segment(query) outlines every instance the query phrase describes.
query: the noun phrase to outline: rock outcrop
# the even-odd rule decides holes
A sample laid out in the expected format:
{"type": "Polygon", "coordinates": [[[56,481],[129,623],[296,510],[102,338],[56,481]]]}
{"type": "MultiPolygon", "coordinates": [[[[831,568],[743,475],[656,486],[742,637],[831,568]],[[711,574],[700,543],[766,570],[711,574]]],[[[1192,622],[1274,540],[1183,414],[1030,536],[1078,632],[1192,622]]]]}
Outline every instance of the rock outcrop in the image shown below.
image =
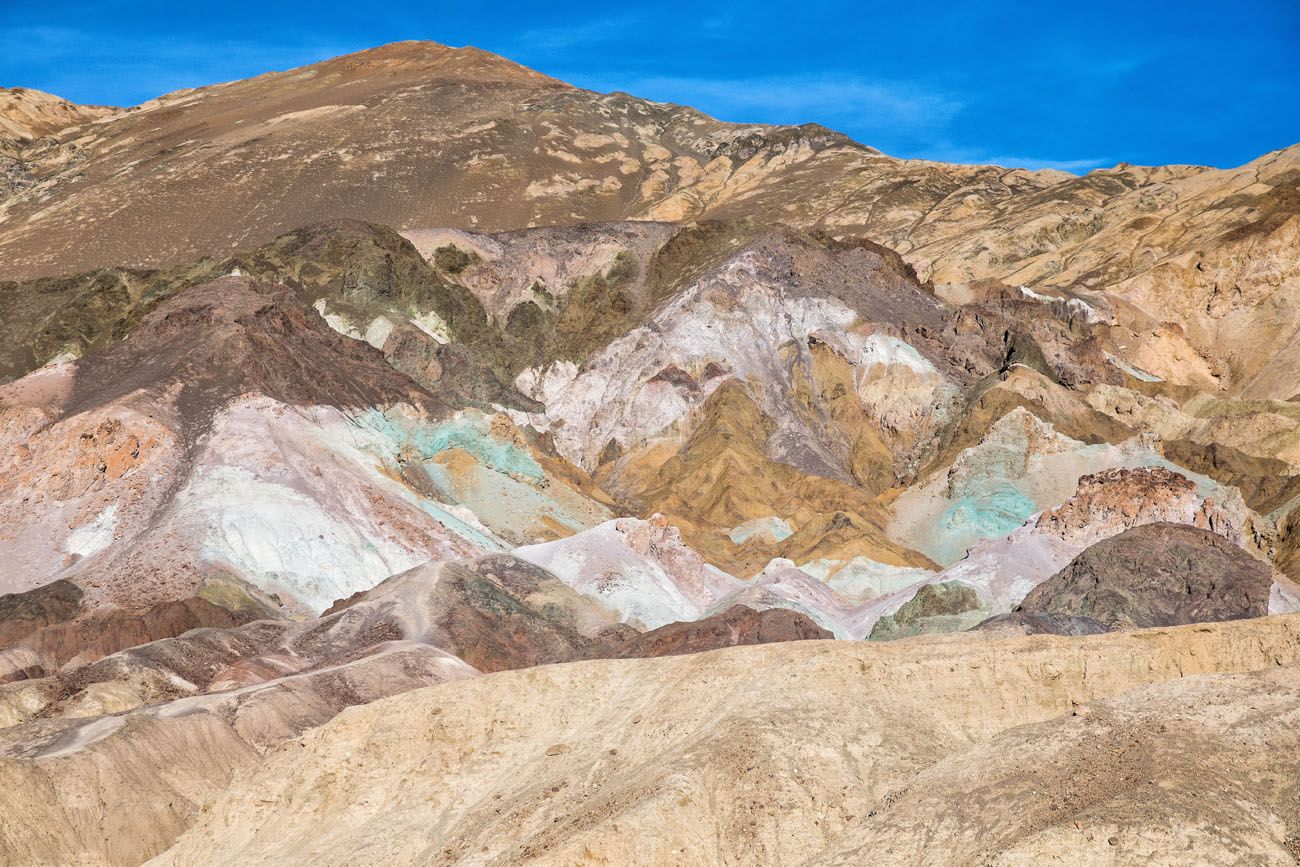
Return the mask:
{"type": "MultiPolygon", "coordinates": [[[[1295,368],[1296,314],[1287,300],[1295,282],[1300,150],[1277,151],[1236,169],[1119,166],[1076,177],[1062,172],[898,160],[816,125],[789,127],[721,123],[691,110],[627,96],[584,92],[485,52],[423,43],[400,43],[254,79],[176,93],[85,124],[98,110],[59,104],[73,128],[23,146],[18,158],[24,180],[6,196],[9,218],[0,230],[1,279],[58,274],[116,265],[167,266],[267,240],[326,213],[408,227],[500,230],[625,218],[672,221],[749,218],[871,239],[895,250],[944,297],[963,304],[1008,290],[1026,303],[1105,327],[1109,352],[1132,370],[1181,384],[1285,400],[1295,368]],[[375,185],[367,154],[382,153],[389,182],[375,185]],[[283,196],[288,172],[294,172],[293,196],[283,196]]],[[[40,120],[42,134],[60,126],[40,120]]]]}
{"type": "Polygon", "coordinates": [[[0,142],[7,138],[13,141],[26,142],[86,124],[96,119],[110,116],[119,110],[110,107],[83,105],[73,103],[51,94],[29,88],[19,87],[10,88],[0,87],[0,142]]]}
{"type": "Polygon", "coordinates": [[[430,391],[394,367],[376,348],[335,331],[297,290],[239,275],[176,291],[140,317],[125,336],[79,361],[50,365],[0,389],[4,472],[0,501],[9,528],[0,543],[10,560],[0,590],[23,592],[53,580],[71,580],[87,595],[87,609],[112,604],[133,613],[196,595],[207,583],[234,583],[272,609],[323,611],[330,602],[432,558],[448,559],[563,535],[604,520],[611,512],[581,473],[535,449],[503,415],[467,408],[456,389],[430,391]]]}
{"type": "Polygon", "coordinates": [[[755,610],[742,605],[735,605],[717,614],[695,621],[670,624],[629,639],[610,654],[617,658],[657,657],[703,652],[727,647],[769,643],[834,638],[832,633],[818,626],[806,616],[798,612],[785,609],[755,610]]]}
{"type": "Polygon", "coordinates": [[[986,610],[972,586],[956,581],[922,585],[913,596],[893,613],[880,618],[874,625],[869,636],[870,640],[890,640],[929,633],[962,631],[982,621],[986,610]]]}
{"type": "Polygon", "coordinates": [[[1017,607],[1022,613],[1085,616],[1112,630],[1164,626],[1266,616],[1273,577],[1269,567],[1218,534],[1190,526],[1158,523],[1137,527],[1096,543],[1077,556],[1061,571],[1033,589],[1017,607]]]}
{"type": "Polygon", "coordinates": [[[982,621],[972,628],[1004,635],[1022,635],[1049,634],[1069,636],[1096,635],[1108,631],[1106,627],[1094,620],[1083,616],[1037,611],[1033,612],[1017,610],[1009,613],[999,614],[982,621]]]}

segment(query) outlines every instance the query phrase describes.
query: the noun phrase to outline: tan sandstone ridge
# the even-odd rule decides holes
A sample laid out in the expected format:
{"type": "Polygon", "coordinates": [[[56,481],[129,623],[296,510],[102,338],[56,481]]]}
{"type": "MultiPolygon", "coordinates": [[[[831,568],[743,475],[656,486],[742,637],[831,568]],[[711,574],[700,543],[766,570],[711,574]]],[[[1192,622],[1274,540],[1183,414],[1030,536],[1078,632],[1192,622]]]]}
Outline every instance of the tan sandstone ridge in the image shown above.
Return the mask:
{"type": "MultiPolygon", "coordinates": [[[[152,864],[206,864],[216,853],[242,863],[557,864],[997,863],[1185,864],[1190,844],[1201,861],[1282,864],[1299,819],[1286,779],[1294,779],[1300,700],[1300,618],[1274,618],[1071,639],[1040,637],[993,641],[967,636],[891,643],[811,642],[744,648],[662,660],[592,662],[534,668],[426,689],[354,709],[259,758],[243,758],[229,788],[192,815],[194,826],[152,864]]],[[[29,857],[94,843],[87,817],[49,797],[31,800],[22,785],[5,785],[6,813],[32,821],[6,825],[6,844],[29,857]],[[57,840],[41,840],[30,828],[63,828],[57,840]]],[[[19,758],[0,765],[12,781],[43,779],[52,793],[126,760],[128,740],[116,733],[57,758],[19,758]]],[[[232,748],[227,735],[196,734],[186,748],[220,756],[232,748]]],[[[181,747],[163,726],[152,733],[157,762],[181,747]]],[[[151,800],[147,773],[118,794],[151,800]]],[[[120,862],[149,854],[124,833],[120,862]]],[[[206,772],[224,783],[229,772],[213,767],[206,772]]],[[[183,770],[172,781],[194,780],[194,770],[183,770]]]]}
{"type": "Polygon", "coordinates": [[[0,133],[9,138],[25,141],[56,133],[114,113],[119,109],[102,106],[80,105],[45,92],[22,87],[10,88],[0,87],[0,133]]]}

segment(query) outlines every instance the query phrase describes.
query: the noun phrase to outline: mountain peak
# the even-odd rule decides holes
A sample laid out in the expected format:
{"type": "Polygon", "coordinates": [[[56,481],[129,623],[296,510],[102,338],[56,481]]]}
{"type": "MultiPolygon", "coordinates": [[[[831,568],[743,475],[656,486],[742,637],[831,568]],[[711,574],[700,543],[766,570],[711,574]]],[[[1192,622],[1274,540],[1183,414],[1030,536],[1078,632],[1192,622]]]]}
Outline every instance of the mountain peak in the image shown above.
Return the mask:
{"type": "Polygon", "coordinates": [[[410,40],[386,44],[333,58],[307,67],[330,72],[341,71],[346,74],[366,74],[376,72],[433,72],[447,77],[472,79],[478,82],[498,81],[565,86],[564,83],[494,53],[471,46],[455,47],[432,41],[410,40]]]}

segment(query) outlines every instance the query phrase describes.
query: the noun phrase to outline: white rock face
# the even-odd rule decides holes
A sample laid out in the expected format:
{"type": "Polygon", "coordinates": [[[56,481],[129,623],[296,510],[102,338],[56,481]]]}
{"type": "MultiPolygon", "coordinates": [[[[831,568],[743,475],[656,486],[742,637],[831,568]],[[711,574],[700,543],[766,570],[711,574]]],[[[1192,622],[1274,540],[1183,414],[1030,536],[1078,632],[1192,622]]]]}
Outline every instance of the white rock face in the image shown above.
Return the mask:
{"type": "Polygon", "coordinates": [[[390,334],[397,325],[394,316],[398,320],[404,319],[413,326],[440,343],[445,344],[450,341],[449,330],[445,322],[432,310],[417,313],[408,317],[403,313],[396,313],[392,316],[381,315],[367,321],[354,321],[351,317],[330,304],[325,298],[317,300],[313,306],[331,329],[345,336],[366,342],[377,349],[382,350],[390,334]]]}
{"type": "MultiPolygon", "coordinates": [[[[696,620],[719,613],[738,603],[758,610],[782,608],[798,611],[840,638],[863,638],[881,614],[882,603],[859,604],[843,596],[825,582],[795,567],[794,562],[777,557],[751,581],[742,581],[704,562],[697,553],[682,543],[678,531],[657,518],[650,521],[629,518],[610,521],[562,540],[514,549],[514,554],[550,571],[575,590],[593,600],[624,622],[641,629],[652,629],[674,622],[696,620]]],[[[923,581],[910,582],[913,592],[923,581]]]]}
{"type": "Polygon", "coordinates": [[[1108,361],[1116,367],[1139,381],[1148,382],[1163,382],[1162,378],[1142,370],[1120,358],[1110,353],[1106,353],[1108,361]]]}
{"type": "Polygon", "coordinates": [[[610,439],[626,450],[657,437],[677,435],[689,413],[701,406],[722,382],[734,378],[749,383],[764,409],[780,426],[801,425],[791,410],[789,362],[782,355],[792,344],[805,353],[810,336],[832,347],[853,366],[859,396],[869,417],[885,430],[909,429],[923,419],[936,424],[939,409],[956,391],[925,358],[901,340],[872,332],[852,310],[836,299],[801,296],[784,286],[778,276],[764,270],[756,252],[743,253],[672,300],[646,324],[615,340],[587,361],[575,377],[562,368],[525,372],[519,385],[527,394],[546,403],[546,411],[530,419],[538,429],[551,431],[561,455],[591,471],[610,439]],[[688,385],[657,375],[674,367],[692,378],[688,385]]]}
{"type": "Polygon", "coordinates": [[[901,589],[918,585],[936,573],[922,568],[896,566],[875,561],[863,556],[859,556],[847,561],[824,559],[811,561],[800,566],[800,570],[822,581],[846,599],[855,603],[864,603],[892,593],[901,589]]]}
{"type": "Polygon", "coordinates": [[[413,567],[427,559],[423,552],[387,537],[371,515],[356,511],[351,503],[333,503],[333,509],[285,484],[261,478],[243,467],[215,467],[184,492],[182,502],[201,516],[208,528],[200,549],[205,558],[234,568],[239,574],[251,577],[266,590],[291,595],[314,611],[322,611],[336,600],[379,583],[385,577],[413,567]]]}
{"type": "Polygon", "coordinates": [[[1284,576],[1280,576],[1275,571],[1274,582],[1270,591],[1270,597],[1268,611],[1270,615],[1300,612],[1300,587],[1284,576]]]}
{"type": "Polygon", "coordinates": [[[109,546],[113,541],[117,518],[118,505],[114,503],[105,508],[93,521],[77,528],[68,536],[64,543],[65,550],[81,557],[89,557],[109,546]]]}
{"type": "Polygon", "coordinates": [[[487,532],[395,480],[399,444],[332,407],[291,408],[261,397],[232,404],[216,420],[188,485],[177,496],[174,519],[188,538],[197,537],[201,559],[227,567],[266,590],[296,600],[315,613],[394,574],[434,558],[464,556],[486,549],[499,551],[506,546],[487,532]]]}
{"type": "Polygon", "coordinates": [[[542,368],[527,368],[517,376],[514,384],[520,392],[533,399],[548,405],[579,375],[577,365],[571,361],[561,360],[542,368]]]}
{"type": "Polygon", "coordinates": [[[365,335],[343,315],[330,309],[326,299],[322,298],[315,302],[314,307],[331,329],[345,336],[360,340],[365,340],[365,335]]]}
{"type": "Polygon", "coordinates": [[[657,628],[669,623],[699,619],[722,597],[744,585],[741,581],[704,562],[698,554],[683,543],[677,530],[662,522],[627,518],[610,521],[562,540],[516,548],[513,554],[548,570],[570,586],[618,615],[621,621],[643,630],[657,628]]]}
{"type": "Polygon", "coordinates": [[[372,320],[367,327],[364,337],[365,341],[377,349],[382,350],[389,335],[395,326],[393,322],[386,317],[381,316],[372,320]]]}
{"type": "Polygon", "coordinates": [[[1092,323],[1102,322],[1105,318],[1093,307],[1084,300],[1077,298],[1072,298],[1067,302],[1067,306],[1070,310],[1079,312],[1083,314],[1087,322],[1092,323]]]}
{"type": "Polygon", "coordinates": [[[793,535],[794,529],[783,519],[776,516],[769,516],[744,522],[731,529],[728,535],[732,542],[739,545],[755,539],[766,544],[773,544],[781,541],[793,535]]]}
{"type": "Polygon", "coordinates": [[[433,311],[427,311],[410,319],[411,324],[441,344],[450,343],[450,330],[444,321],[433,311]]]}
{"type": "Polygon", "coordinates": [[[938,583],[951,580],[960,581],[973,587],[990,609],[990,616],[1008,612],[1035,587],[1064,567],[1086,547],[1075,544],[1051,534],[1036,532],[1036,527],[1031,522],[1003,538],[982,541],[970,550],[965,558],[950,566],[926,583],[938,583]]]}
{"type": "Polygon", "coordinates": [[[69,349],[58,353],[45,362],[44,367],[49,367],[63,365],[76,360],[80,357],[80,351],[69,349]]]}
{"type": "Polygon", "coordinates": [[[510,549],[510,540],[536,539],[541,527],[552,533],[582,530],[610,517],[608,509],[546,474],[527,450],[485,414],[470,409],[443,420],[427,420],[408,408],[371,409],[355,415],[330,407],[288,407],[262,397],[234,404],[217,418],[191,481],[178,496],[176,513],[187,535],[200,537],[203,560],[227,567],[263,588],[297,600],[313,611],[423,562],[510,549]],[[412,482],[420,473],[433,487],[412,482]]]}

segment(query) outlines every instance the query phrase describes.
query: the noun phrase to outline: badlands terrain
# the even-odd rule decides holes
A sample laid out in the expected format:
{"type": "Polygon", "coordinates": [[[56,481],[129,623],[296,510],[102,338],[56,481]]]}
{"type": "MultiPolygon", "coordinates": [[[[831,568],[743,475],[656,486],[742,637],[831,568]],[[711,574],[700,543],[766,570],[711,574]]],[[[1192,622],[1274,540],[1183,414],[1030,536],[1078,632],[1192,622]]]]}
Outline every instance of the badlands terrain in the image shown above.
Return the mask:
{"type": "Polygon", "coordinates": [[[479,50],[403,42],[285,72],[164,95],[134,108],[81,106],[35,90],[0,88],[0,864],[1211,864],[1284,865],[1300,861],[1300,163],[1300,145],[1235,168],[1118,166],[1085,175],[896,159],[823,127],[725,124],[686,107],[582,90],[479,50]]]}

